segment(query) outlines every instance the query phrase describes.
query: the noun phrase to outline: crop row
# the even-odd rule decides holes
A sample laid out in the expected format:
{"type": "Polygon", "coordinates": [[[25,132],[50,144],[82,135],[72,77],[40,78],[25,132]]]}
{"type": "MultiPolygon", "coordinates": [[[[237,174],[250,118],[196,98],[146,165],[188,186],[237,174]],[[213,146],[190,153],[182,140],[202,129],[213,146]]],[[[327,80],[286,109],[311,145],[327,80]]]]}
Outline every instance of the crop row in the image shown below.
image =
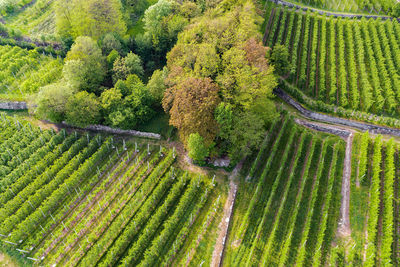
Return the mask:
{"type": "Polygon", "coordinates": [[[273,8],[268,19],[273,21],[267,24],[265,44],[272,47],[278,44],[283,44],[287,46],[289,51],[293,51],[290,58],[292,69],[287,79],[291,84],[301,89],[308,95],[318,100],[344,107],[382,114],[398,114],[400,110],[399,106],[400,100],[400,64],[399,35],[400,27],[398,21],[366,19],[357,20],[327,17],[316,14],[297,12],[293,10],[273,8]],[[287,26],[288,30],[279,30],[287,26]]]}

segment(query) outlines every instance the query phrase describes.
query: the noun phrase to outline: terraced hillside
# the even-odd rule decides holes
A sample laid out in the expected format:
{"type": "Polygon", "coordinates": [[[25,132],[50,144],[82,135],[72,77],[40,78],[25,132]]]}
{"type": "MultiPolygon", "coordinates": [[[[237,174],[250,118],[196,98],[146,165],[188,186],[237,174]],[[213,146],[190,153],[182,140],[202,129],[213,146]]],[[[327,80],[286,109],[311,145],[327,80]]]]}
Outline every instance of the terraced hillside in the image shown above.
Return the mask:
{"type": "Polygon", "coordinates": [[[390,14],[394,5],[396,4],[396,0],[349,0],[345,1],[337,0],[299,0],[291,1],[289,2],[297,3],[301,3],[305,5],[310,5],[314,7],[335,11],[344,12],[358,13],[375,14],[390,14]]]}
{"type": "Polygon", "coordinates": [[[28,51],[17,46],[11,47],[13,46],[0,46],[0,96],[7,99],[19,99],[31,94],[36,93],[40,87],[51,83],[57,80],[61,77],[62,68],[63,64],[61,60],[40,54],[34,50],[28,51]]]}
{"type": "Polygon", "coordinates": [[[250,170],[239,186],[237,204],[231,233],[224,262],[224,266],[295,266],[319,266],[329,262],[331,255],[332,242],[335,238],[339,215],[343,166],[345,149],[344,141],[337,137],[313,132],[295,124],[292,118],[285,116],[271,126],[258,155],[251,165],[250,170]]]}
{"type": "Polygon", "coordinates": [[[293,70],[284,77],[288,82],[316,100],[350,109],[382,114],[400,114],[400,24],[395,20],[384,21],[364,18],[360,20],[327,17],[309,13],[285,9],[269,3],[266,17],[264,41],[266,45],[272,47],[278,44],[285,44],[291,52],[290,59],[293,70]]]}
{"type": "Polygon", "coordinates": [[[35,262],[47,266],[83,266],[140,265],[153,266],[181,261],[180,254],[191,254],[195,263],[195,256],[204,257],[213,252],[201,250],[188,236],[197,236],[197,242],[208,242],[209,236],[204,234],[219,216],[215,214],[221,207],[224,197],[215,179],[189,173],[177,167],[175,150],[163,148],[156,144],[146,144],[141,140],[127,140],[95,135],[48,131],[43,131],[26,122],[20,122],[12,117],[0,116],[0,222],[1,248],[10,251],[18,251],[27,264],[35,262]]]}
{"type": "Polygon", "coordinates": [[[15,30],[19,30],[23,35],[29,36],[40,40],[43,37],[54,36],[56,32],[56,18],[54,8],[55,1],[51,0],[24,0],[14,1],[12,2],[21,2],[26,4],[21,7],[17,8],[11,13],[3,17],[6,26],[15,30]]]}

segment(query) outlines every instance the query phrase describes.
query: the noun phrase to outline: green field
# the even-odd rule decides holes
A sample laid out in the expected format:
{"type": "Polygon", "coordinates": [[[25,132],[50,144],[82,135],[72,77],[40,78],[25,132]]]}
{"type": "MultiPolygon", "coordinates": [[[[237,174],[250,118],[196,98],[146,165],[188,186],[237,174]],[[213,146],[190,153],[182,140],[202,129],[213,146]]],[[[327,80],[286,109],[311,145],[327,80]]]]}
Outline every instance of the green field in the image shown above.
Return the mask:
{"type": "Polygon", "coordinates": [[[380,114],[399,114],[400,110],[400,24],[395,20],[391,21],[369,20],[364,19],[358,20],[327,17],[309,13],[300,12],[275,6],[270,4],[266,14],[264,42],[267,46],[272,47],[279,44],[284,44],[291,51],[290,56],[292,71],[282,78],[316,100],[353,110],[358,110],[380,114]]]}
{"type": "Polygon", "coordinates": [[[391,10],[396,3],[396,0],[334,0],[292,0],[289,2],[298,3],[304,5],[308,5],[322,9],[326,10],[342,12],[357,13],[362,13],[374,15],[375,14],[385,15],[390,14],[391,10]]]}
{"type": "Polygon", "coordinates": [[[184,261],[179,255],[193,253],[193,262],[198,257],[209,257],[212,250],[205,251],[197,244],[186,237],[191,236],[212,245],[215,240],[209,238],[210,226],[214,225],[218,217],[214,214],[220,209],[225,197],[225,188],[214,179],[201,175],[196,175],[180,169],[175,161],[177,155],[174,149],[164,148],[157,144],[135,139],[125,139],[96,135],[48,131],[43,131],[26,122],[2,115],[0,125],[0,165],[0,231],[2,238],[3,249],[10,250],[18,249],[27,262],[38,263],[47,266],[55,264],[62,266],[91,266],[96,263],[101,266],[132,263],[149,266],[184,261]]]}
{"type": "Polygon", "coordinates": [[[225,266],[294,266],[319,266],[329,262],[332,242],[335,238],[339,212],[344,153],[344,142],[339,138],[313,132],[295,124],[292,118],[286,116],[272,125],[264,141],[259,153],[246,174],[242,178],[240,188],[234,221],[228,243],[227,255],[224,261],[225,266]]]}
{"type": "Polygon", "coordinates": [[[29,51],[16,46],[12,47],[7,45],[8,46],[0,46],[0,97],[3,99],[23,99],[29,95],[36,93],[39,89],[41,87],[56,81],[61,77],[61,75],[63,64],[61,60],[48,56],[43,55],[34,50],[29,51]]]}
{"type": "Polygon", "coordinates": [[[370,136],[367,133],[362,135],[356,135],[353,147],[353,170],[351,188],[351,196],[352,202],[350,203],[352,234],[354,245],[347,255],[347,261],[356,264],[362,264],[363,261],[365,266],[387,266],[391,263],[394,267],[399,264],[400,243],[399,200],[399,145],[392,140],[388,141],[382,140],[382,136],[370,136]]]}

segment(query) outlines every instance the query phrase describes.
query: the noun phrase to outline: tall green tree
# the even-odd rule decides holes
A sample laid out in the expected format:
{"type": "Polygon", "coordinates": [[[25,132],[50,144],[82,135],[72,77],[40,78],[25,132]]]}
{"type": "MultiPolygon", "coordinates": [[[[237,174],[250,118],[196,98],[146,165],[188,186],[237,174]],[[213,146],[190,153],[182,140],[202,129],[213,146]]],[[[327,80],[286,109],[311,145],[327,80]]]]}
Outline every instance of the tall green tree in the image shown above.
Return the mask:
{"type": "Polygon", "coordinates": [[[165,79],[166,81],[168,75],[168,71],[167,68],[163,68],[165,69],[154,71],[147,85],[149,92],[157,105],[161,104],[164,94],[166,88],[165,79]]]}
{"type": "Polygon", "coordinates": [[[129,75],[134,74],[138,76],[139,77],[143,77],[144,73],[144,71],[142,65],[142,61],[139,56],[131,52],[124,58],[119,58],[114,61],[113,68],[113,80],[114,84],[119,80],[126,80],[129,75]]]}
{"type": "Polygon", "coordinates": [[[277,74],[282,76],[288,74],[292,67],[291,66],[289,59],[289,52],[286,46],[282,45],[277,45],[272,49],[271,56],[271,62],[274,66],[277,74]]]}
{"type": "Polygon", "coordinates": [[[277,84],[277,78],[274,72],[274,67],[270,65],[267,56],[268,49],[261,44],[261,37],[258,28],[262,18],[258,15],[256,7],[251,1],[224,1],[213,10],[204,14],[201,18],[197,19],[180,34],[177,43],[167,55],[168,77],[166,81],[167,88],[164,95],[163,107],[171,116],[170,123],[179,129],[181,140],[185,142],[190,134],[198,132],[209,145],[218,136],[216,147],[223,152],[227,152],[236,159],[248,154],[257,147],[265,130],[266,123],[278,117],[273,100],[273,89],[277,84]],[[210,84],[216,84],[215,94],[208,94],[206,98],[201,98],[199,93],[207,87],[194,81],[206,81],[210,84]],[[207,114],[200,114],[206,110],[207,114]]]}
{"type": "Polygon", "coordinates": [[[48,85],[40,89],[35,101],[37,105],[36,113],[40,118],[47,119],[53,122],[60,122],[65,119],[66,105],[68,100],[76,91],[72,88],[61,82],[48,85]]]}
{"type": "Polygon", "coordinates": [[[208,78],[196,78],[190,77],[182,81],[174,87],[167,89],[163,101],[163,107],[170,115],[170,124],[176,127],[178,130],[182,141],[187,145],[187,141],[190,134],[198,132],[203,137],[205,142],[207,145],[211,144],[217,134],[218,128],[214,116],[215,109],[220,101],[218,93],[220,88],[208,78]]]}
{"type": "Polygon", "coordinates": [[[106,75],[106,63],[101,51],[96,42],[95,42],[89,37],[78,37],[68,53],[65,60],[66,62],[63,71],[64,79],[74,88],[81,91],[86,91],[96,93],[100,93],[99,90],[101,83],[103,82],[106,75]]]}
{"type": "Polygon", "coordinates": [[[97,124],[100,120],[101,116],[100,111],[100,104],[97,98],[93,93],[89,94],[88,92],[82,91],[70,97],[66,105],[66,121],[70,124],[75,126],[84,127],[90,124],[97,124]]]}
{"type": "Polygon", "coordinates": [[[205,145],[203,137],[198,133],[192,133],[188,138],[188,154],[190,158],[194,160],[194,162],[201,164],[205,164],[205,158],[209,155],[209,151],[206,145],[205,145]]]}
{"type": "Polygon", "coordinates": [[[148,89],[136,75],[131,75],[125,80],[119,80],[115,86],[115,87],[104,91],[100,98],[102,108],[106,123],[111,126],[126,129],[133,129],[138,123],[143,123],[152,118],[154,112],[151,108],[153,101],[148,89]]]}
{"type": "Polygon", "coordinates": [[[230,147],[229,152],[230,157],[234,160],[239,160],[242,158],[251,154],[251,152],[258,148],[258,146],[262,141],[263,137],[265,133],[264,122],[259,116],[250,112],[243,112],[234,118],[233,128],[228,138],[231,143],[230,147]]]}

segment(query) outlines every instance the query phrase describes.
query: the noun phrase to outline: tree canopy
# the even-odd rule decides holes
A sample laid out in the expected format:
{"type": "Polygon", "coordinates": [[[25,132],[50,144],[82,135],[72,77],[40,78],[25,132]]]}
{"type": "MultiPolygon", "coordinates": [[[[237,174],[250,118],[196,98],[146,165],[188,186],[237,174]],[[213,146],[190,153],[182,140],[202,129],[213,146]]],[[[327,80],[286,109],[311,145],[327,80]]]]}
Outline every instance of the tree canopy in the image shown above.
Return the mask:
{"type": "Polygon", "coordinates": [[[195,161],[197,163],[203,164],[205,163],[205,159],[208,155],[209,152],[207,147],[204,142],[203,137],[199,135],[201,134],[195,133],[191,133],[188,139],[188,153],[189,157],[195,161]]]}
{"type": "Polygon", "coordinates": [[[50,120],[50,121],[59,122],[63,121],[65,117],[66,107],[67,100],[76,92],[72,87],[68,86],[64,83],[55,83],[46,86],[41,89],[38,94],[36,98],[37,108],[37,114],[42,118],[50,120]]]}
{"type": "Polygon", "coordinates": [[[219,103],[220,99],[218,93],[220,88],[209,78],[196,78],[190,77],[183,80],[174,86],[167,89],[163,102],[164,109],[170,113],[170,124],[176,127],[179,131],[181,139],[186,143],[190,134],[194,133],[198,133],[203,137],[206,144],[210,144],[214,139],[217,133],[218,127],[213,114],[215,109],[219,103]]]}
{"type": "Polygon", "coordinates": [[[178,128],[182,141],[186,142],[191,133],[199,133],[209,145],[217,136],[220,140],[220,149],[235,155],[244,156],[260,142],[260,137],[265,132],[264,125],[278,116],[272,101],[273,96],[272,91],[277,84],[277,80],[273,66],[269,64],[267,56],[268,49],[261,44],[261,37],[258,30],[258,25],[261,19],[251,1],[247,1],[241,4],[236,2],[223,2],[212,11],[204,14],[201,18],[190,25],[179,35],[177,43],[167,55],[167,65],[169,72],[163,104],[164,109],[171,114],[170,123],[178,128]],[[250,126],[252,120],[257,122],[257,126],[250,126]],[[191,113],[199,113],[198,117],[191,113]]]}
{"type": "Polygon", "coordinates": [[[89,94],[88,92],[82,91],[70,97],[66,105],[66,121],[71,124],[81,127],[84,127],[90,124],[97,124],[100,119],[100,104],[97,98],[94,94],[89,94]]]}
{"type": "Polygon", "coordinates": [[[102,51],[94,41],[89,37],[78,37],[68,53],[65,62],[66,62],[63,71],[64,77],[69,84],[74,88],[81,91],[85,91],[97,93],[99,92],[99,88],[105,77],[106,71],[105,59],[102,55],[102,51]]]}

